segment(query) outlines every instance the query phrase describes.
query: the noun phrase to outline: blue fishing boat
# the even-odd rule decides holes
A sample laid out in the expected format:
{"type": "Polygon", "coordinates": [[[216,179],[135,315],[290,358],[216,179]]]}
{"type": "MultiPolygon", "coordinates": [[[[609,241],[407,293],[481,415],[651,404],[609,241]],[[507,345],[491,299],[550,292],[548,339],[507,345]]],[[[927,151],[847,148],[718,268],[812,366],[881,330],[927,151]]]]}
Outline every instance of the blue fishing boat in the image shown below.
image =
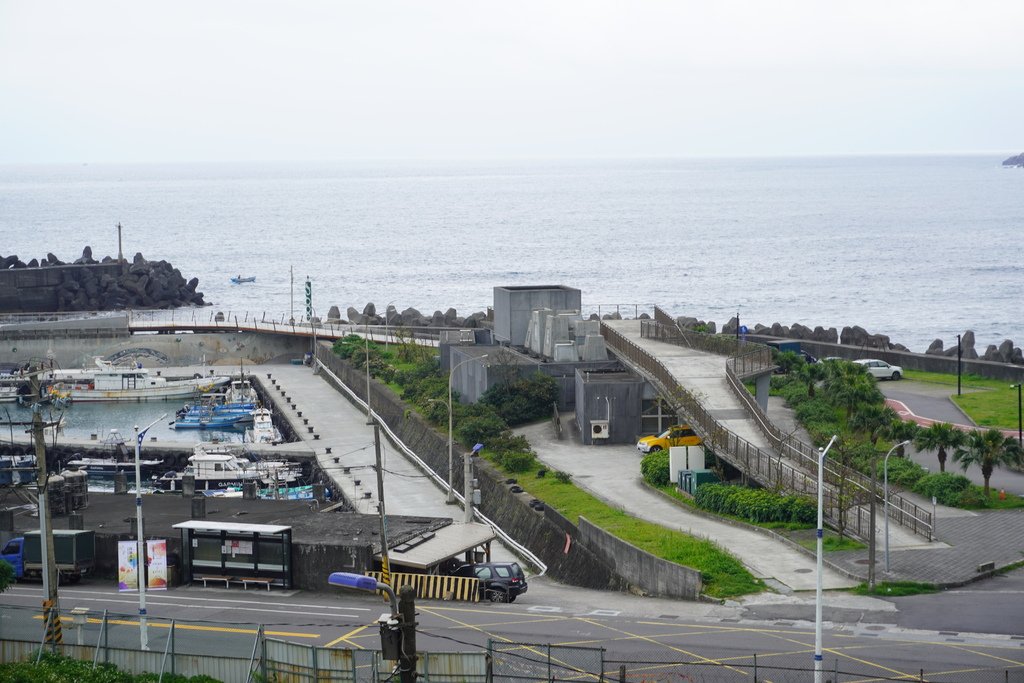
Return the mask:
{"type": "Polygon", "coordinates": [[[222,430],[239,429],[252,420],[251,409],[247,411],[239,410],[217,410],[215,406],[198,405],[189,407],[185,410],[179,412],[171,426],[175,429],[207,429],[222,430]]]}
{"type": "Polygon", "coordinates": [[[240,275],[229,278],[233,284],[237,284],[250,283],[255,282],[256,278],[255,276],[250,276],[244,277],[240,275]]]}

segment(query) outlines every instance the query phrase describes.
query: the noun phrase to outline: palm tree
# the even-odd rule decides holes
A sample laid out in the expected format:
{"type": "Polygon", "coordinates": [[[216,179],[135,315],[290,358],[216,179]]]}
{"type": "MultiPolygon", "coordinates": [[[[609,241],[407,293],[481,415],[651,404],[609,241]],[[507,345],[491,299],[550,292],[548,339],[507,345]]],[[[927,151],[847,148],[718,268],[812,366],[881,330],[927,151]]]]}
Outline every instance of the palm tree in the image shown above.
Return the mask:
{"type": "Polygon", "coordinates": [[[922,429],[914,439],[914,445],[920,451],[933,451],[937,450],[940,472],[945,472],[945,465],[947,458],[947,451],[958,448],[964,444],[966,433],[951,424],[943,422],[936,422],[926,428],[922,429]]]}
{"type": "Polygon", "coordinates": [[[922,429],[916,422],[898,419],[893,422],[888,431],[888,437],[894,441],[901,443],[897,450],[897,454],[900,458],[905,456],[905,447],[902,442],[908,441],[915,442],[922,429]]]}
{"type": "Polygon", "coordinates": [[[877,387],[877,381],[863,370],[857,373],[843,374],[826,379],[826,390],[832,402],[845,410],[848,422],[858,408],[867,404],[879,404],[885,399],[877,387]]]}
{"type": "Polygon", "coordinates": [[[826,369],[822,363],[805,363],[798,366],[796,371],[796,375],[799,380],[807,385],[808,397],[813,398],[815,395],[815,388],[818,382],[822,381],[826,375],[826,369]]]}
{"type": "Polygon", "coordinates": [[[953,455],[954,461],[958,462],[965,472],[972,464],[980,467],[984,480],[984,496],[988,500],[990,491],[989,481],[995,467],[1018,464],[1021,462],[1021,449],[1017,439],[1003,435],[1001,431],[994,429],[989,429],[985,431],[975,430],[968,433],[964,443],[957,447],[953,455]]]}
{"type": "Polygon", "coordinates": [[[878,439],[891,432],[893,423],[900,421],[895,411],[891,408],[880,403],[871,403],[858,405],[847,423],[852,431],[865,435],[869,439],[872,445],[876,447],[878,439]]]}

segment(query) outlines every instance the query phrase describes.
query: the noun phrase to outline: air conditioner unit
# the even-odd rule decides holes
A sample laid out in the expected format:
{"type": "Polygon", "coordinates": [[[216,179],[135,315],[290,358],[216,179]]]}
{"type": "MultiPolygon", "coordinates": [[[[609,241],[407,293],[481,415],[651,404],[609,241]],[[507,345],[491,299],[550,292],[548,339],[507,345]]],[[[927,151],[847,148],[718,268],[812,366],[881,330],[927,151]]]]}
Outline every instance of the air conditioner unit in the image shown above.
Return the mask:
{"type": "Polygon", "coordinates": [[[591,420],[591,435],[592,439],[608,439],[610,436],[609,420],[591,420]]]}

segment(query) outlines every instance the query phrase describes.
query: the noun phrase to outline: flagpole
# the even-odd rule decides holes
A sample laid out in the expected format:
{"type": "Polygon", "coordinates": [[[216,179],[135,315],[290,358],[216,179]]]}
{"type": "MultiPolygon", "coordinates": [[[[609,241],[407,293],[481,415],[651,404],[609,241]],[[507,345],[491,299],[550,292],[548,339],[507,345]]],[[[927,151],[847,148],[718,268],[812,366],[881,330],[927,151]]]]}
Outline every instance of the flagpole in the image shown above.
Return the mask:
{"type": "Polygon", "coordinates": [[[141,443],[149,429],[158,422],[166,418],[166,412],[140,431],[138,425],[134,426],[135,439],[134,460],[136,484],[137,538],[137,559],[139,599],[140,650],[148,651],[148,635],[146,613],[146,562],[145,543],[143,529],[143,519],[141,489],[141,472],[140,459],[141,443]]]}

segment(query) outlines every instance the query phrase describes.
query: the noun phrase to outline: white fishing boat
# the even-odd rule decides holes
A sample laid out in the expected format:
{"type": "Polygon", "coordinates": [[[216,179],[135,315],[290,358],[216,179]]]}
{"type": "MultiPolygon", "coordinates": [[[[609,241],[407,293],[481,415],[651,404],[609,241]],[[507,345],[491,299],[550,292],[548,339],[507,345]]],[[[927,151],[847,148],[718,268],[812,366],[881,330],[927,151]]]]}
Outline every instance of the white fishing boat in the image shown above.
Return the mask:
{"type": "Polygon", "coordinates": [[[229,382],[231,378],[224,376],[195,377],[182,379],[172,379],[150,374],[149,370],[141,367],[118,367],[97,357],[95,371],[72,371],[76,374],[54,373],[49,390],[51,396],[76,402],[123,401],[147,401],[191,397],[200,395],[229,382]]]}
{"type": "MultiPolygon", "coordinates": [[[[130,481],[134,481],[135,472],[134,448],[129,446],[117,429],[112,429],[104,442],[108,450],[108,455],[99,457],[85,456],[79,453],[76,454],[64,464],[68,469],[85,471],[93,478],[111,478],[120,473],[126,474],[130,481]]],[[[163,459],[139,458],[140,474],[143,481],[147,481],[163,473],[167,468],[163,459]]]]}
{"type": "Polygon", "coordinates": [[[167,472],[155,482],[163,490],[174,491],[181,490],[183,477],[190,474],[194,477],[195,489],[199,491],[238,487],[249,481],[256,482],[259,488],[286,486],[295,486],[301,481],[301,470],[299,466],[291,462],[252,460],[237,449],[225,444],[200,443],[196,445],[187,467],[181,472],[167,472]]]}
{"type": "Polygon", "coordinates": [[[253,426],[245,431],[245,441],[249,443],[270,444],[275,444],[279,443],[283,440],[280,432],[274,424],[271,410],[264,408],[258,408],[252,412],[253,426]]]}

